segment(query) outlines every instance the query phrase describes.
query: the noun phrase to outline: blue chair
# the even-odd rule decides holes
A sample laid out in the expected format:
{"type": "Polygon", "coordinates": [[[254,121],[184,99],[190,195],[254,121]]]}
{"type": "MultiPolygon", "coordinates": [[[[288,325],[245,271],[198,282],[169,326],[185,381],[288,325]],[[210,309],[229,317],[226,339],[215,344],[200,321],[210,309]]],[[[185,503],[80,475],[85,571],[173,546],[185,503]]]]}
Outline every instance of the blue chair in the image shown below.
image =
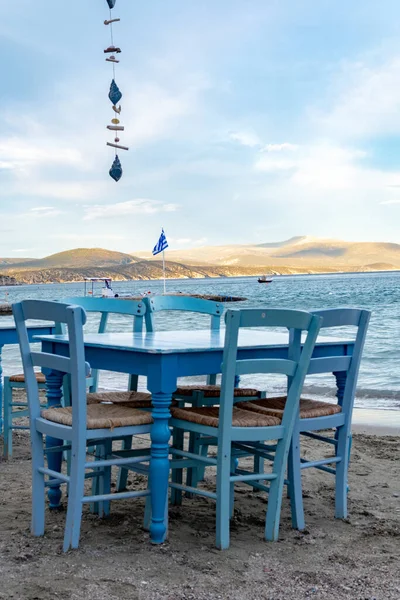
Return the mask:
{"type": "MultiPolygon", "coordinates": [[[[220,331],[220,322],[223,311],[223,307],[222,303],[194,297],[183,296],[169,296],[161,296],[145,297],[144,301],[146,305],[145,322],[147,331],[153,331],[156,329],[154,319],[154,314],[163,311],[177,311],[198,314],[203,314],[211,316],[210,329],[213,331],[220,331]]],[[[216,384],[216,374],[207,375],[206,384],[179,385],[174,395],[174,399],[179,401],[196,405],[213,405],[219,403],[220,390],[220,386],[216,384]]],[[[240,378],[238,376],[235,381],[235,397],[259,397],[260,393],[257,389],[251,388],[241,388],[237,387],[240,378]]]]}
{"type": "Polygon", "coordinates": [[[226,330],[222,369],[221,402],[219,407],[172,407],[170,425],[181,435],[176,435],[171,451],[172,455],[181,459],[182,467],[174,461],[174,468],[181,472],[185,468],[203,464],[216,467],[216,493],[210,492],[197,487],[187,486],[173,480],[169,485],[180,492],[185,491],[215,499],[217,504],[216,544],[219,549],[229,548],[229,522],[233,509],[234,484],[240,481],[252,485],[256,483],[264,489],[269,490],[269,496],[264,537],[270,541],[278,538],[283,485],[288,454],[302,389],[322,319],[303,311],[272,309],[248,309],[244,310],[228,310],[226,314],[226,330]],[[235,376],[254,373],[281,374],[288,379],[288,398],[282,418],[258,414],[238,408],[234,404],[235,376]],[[293,359],[293,342],[289,347],[289,359],[236,360],[239,331],[240,327],[278,327],[306,331],[307,335],[300,357],[293,359]],[[240,452],[250,448],[261,455],[274,453],[272,473],[239,471],[234,465],[236,449],[240,452]],[[183,435],[186,431],[217,438],[217,458],[203,456],[183,450],[183,435]],[[262,485],[261,481],[269,482],[269,487],[262,485]],[[264,444],[277,439],[276,444],[264,444]]]}
{"type": "Polygon", "coordinates": [[[18,335],[28,396],[32,454],[32,533],[36,536],[43,536],[45,527],[45,488],[67,483],[69,487],[68,504],[63,549],[78,548],[83,503],[100,503],[100,515],[106,514],[109,500],[149,496],[149,490],[126,492],[122,494],[110,493],[111,479],[111,467],[115,465],[145,463],[151,459],[149,453],[133,458],[120,459],[112,457],[112,440],[125,435],[148,434],[150,430],[152,419],[149,413],[128,407],[108,404],[86,404],[86,378],[90,368],[85,359],[83,336],[83,326],[86,321],[86,314],[81,307],[54,302],[27,300],[12,305],[18,335]],[[62,323],[67,326],[69,338],[69,357],[63,357],[43,352],[32,352],[29,342],[26,325],[27,319],[37,319],[62,323]],[[45,369],[48,374],[57,378],[61,374],[69,374],[71,381],[71,391],[72,407],[52,407],[42,410],[39,401],[38,386],[34,371],[35,366],[45,369]],[[61,452],[71,450],[71,464],[70,473],[66,475],[45,466],[45,454],[49,452],[61,452]],[[84,486],[86,477],[99,478],[100,494],[85,497],[84,486]],[[86,462],[87,446],[94,444],[103,448],[102,460],[86,462]],[[44,449],[44,436],[59,440],[67,440],[67,444],[44,449]]]}
{"type": "MultiPolygon", "coordinates": [[[[314,467],[335,476],[335,518],[347,518],[348,469],[351,443],[351,422],[358,374],[370,316],[370,311],[348,308],[311,311],[323,319],[321,327],[324,331],[329,328],[346,327],[352,326],[356,328],[355,344],[352,355],[311,359],[309,373],[333,373],[336,377],[338,388],[336,403],[323,402],[305,398],[300,399],[299,412],[293,431],[293,437],[288,460],[288,492],[291,502],[293,527],[301,530],[305,528],[301,474],[303,469],[314,467]],[[334,447],[334,456],[314,461],[309,461],[300,457],[300,435],[324,442],[334,447]],[[314,432],[334,428],[335,434],[334,438],[314,432]]],[[[285,396],[278,398],[266,398],[237,405],[243,408],[254,411],[259,414],[282,417],[287,400],[285,396]]],[[[297,355],[301,353],[299,333],[292,330],[291,334],[294,350],[297,355]]],[[[261,469],[262,458],[256,458],[256,470],[261,469]]]]}
{"type": "MultiPolygon", "coordinates": [[[[14,424],[16,419],[28,417],[29,413],[28,405],[27,401],[22,400],[14,401],[13,394],[13,390],[26,388],[25,382],[25,378],[23,374],[17,374],[9,376],[4,376],[3,389],[4,411],[3,416],[4,438],[3,454],[5,459],[12,458],[13,445],[12,430],[29,430],[29,425],[14,424]]],[[[46,382],[45,375],[40,372],[35,372],[35,375],[39,390],[46,390],[46,382]]],[[[46,407],[46,401],[43,399],[42,407],[46,407]]]]}
{"type": "MultiPolygon", "coordinates": [[[[142,332],[146,307],[142,301],[134,301],[111,298],[72,297],[63,299],[63,303],[81,306],[87,312],[100,314],[98,333],[103,333],[107,332],[108,319],[110,314],[133,317],[133,332],[142,332]]],[[[27,417],[29,412],[27,401],[13,402],[12,389],[25,388],[24,374],[4,377],[4,455],[7,459],[12,456],[12,429],[29,429],[29,425],[14,425],[13,421],[22,417],[27,417]]],[[[94,368],[87,378],[88,402],[102,402],[125,403],[133,407],[151,407],[151,395],[137,392],[138,380],[137,376],[129,376],[129,392],[111,392],[97,393],[99,374],[94,368]]],[[[70,405],[69,379],[65,377],[63,386],[64,400],[65,405],[70,405]]],[[[39,389],[46,390],[46,381],[43,373],[39,372],[35,374],[39,389]]],[[[58,325],[58,330],[63,331],[62,325],[58,325]]],[[[43,401],[42,407],[46,407],[46,401],[43,401]]]]}
{"type": "MultiPolygon", "coordinates": [[[[214,331],[219,331],[223,307],[222,303],[189,296],[160,295],[162,296],[145,297],[144,301],[146,305],[145,323],[147,332],[156,330],[154,314],[162,311],[171,312],[184,312],[196,315],[202,314],[211,316],[210,329],[214,331]]],[[[217,375],[207,375],[205,384],[199,384],[185,385],[180,383],[172,399],[181,405],[188,404],[195,406],[211,406],[219,404],[220,400],[221,387],[216,384],[217,375]]],[[[239,387],[240,378],[236,376],[235,383],[234,396],[243,400],[260,398],[265,395],[255,388],[243,388],[239,387]]],[[[207,453],[206,441],[199,435],[192,432],[189,438],[189,448],[192,453],[207,453]]],[[[197,486],[197,478],[204,479],[204,469],[188,470],[187,477],[187,484],[197,486]]]]}
{"type": "MultiPolygon", "coordinates": [[[[133,318],[132,332],[141,332],[143,329],[143,322],[146,310],[146,307],[143,301],[125,300],[113,298],[69,297],[61,301],[66,304],[72,304],[80,306],[88,313],[98,313],[100,317],[97,333],[106,333],[110,314],[131,317],[133,318]]],[[[136,402],[151,406],[151,398],[150,394],[136,394],[138,383],[138,377],[131,375],[129,378],[128,392],[111,392],[97,393],[98,388],[99,374],[98,369],[93,369],[87,382],[87,386],[89,389],[89,394],[88,398],[93,402],[97,400],[117,403],[118,402],[131,404],[136,402]]],[[[124,329],[127,327],[124,322],[124,329]]],[[[64,386],[64,394],[66,390],[64,386]]]]}

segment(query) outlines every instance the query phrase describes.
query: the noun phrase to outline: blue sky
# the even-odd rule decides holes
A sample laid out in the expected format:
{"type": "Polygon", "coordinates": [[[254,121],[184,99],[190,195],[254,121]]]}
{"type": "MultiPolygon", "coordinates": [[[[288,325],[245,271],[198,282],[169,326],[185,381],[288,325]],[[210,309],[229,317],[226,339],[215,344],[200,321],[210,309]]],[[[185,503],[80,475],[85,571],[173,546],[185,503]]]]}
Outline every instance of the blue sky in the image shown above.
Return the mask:
{"type": "Polygon", "coordinates": [[[113,116],[108,96],[112,65],[105,63],[103,49],[109,45],[109,30],[102,22],[109,16],[106,0],[75,1],[19,0],[3,7],[0,29],[0,47],[3,58],[0,123],[0,256],[41,256],[74,247],[103,247],[122,251],[151,250],[163,225],[172,249],[202,245],[278,241],[298,234],[362,241],[400,241],[400,6],[397,0],[335,0],[155,0],[149,1],[117,0],[114,15],[122,20],[114,26],[115,43],[122,48],[116,79],[123,94],[121,122],[126,127],[120,141],[130,146],[130,152],[119,152],[125,174],[117,185],[108,175],[114,152],[104,144],[112,138],[105,128],[113,116]]]}

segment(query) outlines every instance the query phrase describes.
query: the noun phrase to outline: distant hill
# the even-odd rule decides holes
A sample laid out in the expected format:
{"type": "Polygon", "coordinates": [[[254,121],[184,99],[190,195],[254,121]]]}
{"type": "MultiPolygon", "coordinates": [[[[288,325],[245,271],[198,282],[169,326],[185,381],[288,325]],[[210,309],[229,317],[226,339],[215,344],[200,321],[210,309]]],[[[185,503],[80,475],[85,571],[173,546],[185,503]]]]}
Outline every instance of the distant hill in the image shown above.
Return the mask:
{"type": "Polygon", "coordinates": [[[100,267],[114,265],[124,265],[133,263],[136,259],[131,255],[99,248],[79,248],[62,252],[51,255],[42,259],[34,259],[28,260],[24,259],[19,262],[12,265],[12,268],[16,270],[30,269],[63,268],[71,267],[78,268],[83,268],[100,267]]]}
{"type": "MultiPolygon", "coordinates": [[[[400,269],[400,245],[392,243],[370,242],[348,242],[337,240],[312,238],[307,236],[297,236],[283,242],[268,242],[263,244],[249,245],[207,246],[185,250],[168,250],[167,256],[170,260],[179,261],[187,264],[230,265],[238,268],[259,267],[262,271],[268,265],[272,265],[278,269],[284,266],[295,269],[302,268],[322,271],[324,267],[335,270],[358,270],[367,269],[372,264],[389,264],[391,269],[400,269]]],[[[138,251],[136,255],[151,259],[150,253],[142,253],[138,251]]]]}
{"type": "Polygon", "coordinates": [[[306,236],[296,236],[287,240],[279,242],[269,242],[255,245],[257,246],[255,247],[266,248],[279,248],[285,246],[289,246],[291,245],[300,243],[308,239],[308,237],[306,236]]]}
{"type": "Polygon", "coordinates": [[[23,262],[25,263],[30,262],[35,260],[37,259],[31,258],[24,258],[20,257],[18,258],[0,258],[0,267],[3,265],[10,265],[17,264],[23,262]]]}
{"type": "MultiPolygon", "coordinates": [[[[169,250],[166,254],[166,277],[171,278],[196,278],[213,277],[256,276],[262,274],[285,274],[377,271],[384,270],[400,270],[400,245],[387,243],[358,243],[312,238],[305,236],[297,236],[282,242],[268,242],[264,244],[250,245],[210,246],[186,250],[169,250]]],[[[0,285],[8,284],[82,281],[86,277],[109,277],[115,280],[147,280],[163,278],[162,263],[159,256],[153,257],[149,252],[129,254],[98,248],[78,248],[39,259],[21,259],[18,263],[13,259],[2,259],[4,264],[0,264],[0,285]]]]}

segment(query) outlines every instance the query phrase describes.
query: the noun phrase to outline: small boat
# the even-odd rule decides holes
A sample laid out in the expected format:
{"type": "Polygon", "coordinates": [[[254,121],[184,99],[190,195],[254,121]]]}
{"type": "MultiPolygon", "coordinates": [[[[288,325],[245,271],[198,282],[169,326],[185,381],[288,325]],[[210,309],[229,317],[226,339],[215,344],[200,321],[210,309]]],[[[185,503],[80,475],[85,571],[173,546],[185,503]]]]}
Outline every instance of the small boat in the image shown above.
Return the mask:
{"type": "Polygon", "coordinates": [[[84,295],[90,295],[93,297],[95,296],[94,283],[99,282],[103,282],[104,286],[101,290],[101,297],[118,297],[118,295],[113,292],[111,284],[113,279],[104,277],[105,278],[94,278],[84,277],[84,295]],[[87,284],[89,281],[89,287],[91,287],[91,291],[87,289],[87,284]]]}
{"type": "Polygon", "coordinates": [[[262,276],[258,278],[258,282],[261,283],[271,283],[272,281],[272,280],[270,277],[269,280],[266,276],[262,276]]]}

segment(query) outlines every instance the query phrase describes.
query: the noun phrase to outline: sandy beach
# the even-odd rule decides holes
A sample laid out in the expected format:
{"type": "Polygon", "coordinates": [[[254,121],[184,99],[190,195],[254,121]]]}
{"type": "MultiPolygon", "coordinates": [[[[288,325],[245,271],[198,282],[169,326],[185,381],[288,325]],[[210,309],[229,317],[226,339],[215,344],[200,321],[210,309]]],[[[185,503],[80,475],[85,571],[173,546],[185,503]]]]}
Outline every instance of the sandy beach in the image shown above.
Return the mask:
{"type": "MultiPolygon", "coordinates": [[[[302,598],[368,600],[400,599],[400,438],[397,430],[388,427],[379,435],[355,433],[349,479],[349,518],[345,521],[334,520],[333,477],[311,469],[304,473],[304,488],[307,529],[302,534],[291,528],[289,501],[284,497],[280,538],[279,543],[266,543],[263,538],[266,497],[240,484],[237,488],[234,517],[231,527],[231,549],[221,552],[214,548],[215,507],[212,501],[205,498],[184,499],[182,507],[170,507],[170,529],[168,542],[160,547],[150,545],[147,532],[142,529],[143,502],[130,500],[112,503],[112,515],[104,521],[94,517],[85,505],[80,549],[63,555],[61,550],[65,517],[65,497],[62,511],[46,512],[46,533],[44,538],[33,538],[29,532],[31,469],[29,441],[25,432],[14,433],[15,450],[13,460],[0,460],[1,487],[0,496],[0,599],[47,600],[56,598],[76,600],[113,600],[124,598],[143,600],[203,600],[232,599],[298,600],[302,598]]],[[[302,451],[306,457],[318,456],[318,444],[305,439],[302,451]]],[[[129,479],[129,488],[138,488],[144,485],[143,478],[132,474],[129,479]]],[[[211,488],[215,481],[210,472],[204,485],[211,488]]]]}

